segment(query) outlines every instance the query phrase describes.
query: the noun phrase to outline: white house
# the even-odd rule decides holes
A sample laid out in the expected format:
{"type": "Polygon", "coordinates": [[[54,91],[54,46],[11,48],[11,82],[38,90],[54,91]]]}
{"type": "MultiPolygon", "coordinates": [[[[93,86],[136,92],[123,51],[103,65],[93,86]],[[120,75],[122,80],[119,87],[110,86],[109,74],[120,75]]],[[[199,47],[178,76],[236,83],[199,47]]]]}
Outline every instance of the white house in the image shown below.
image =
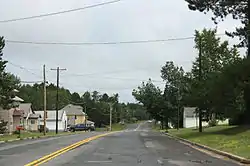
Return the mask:
{"type": "MultiPolygon", "coordinates": [[[[56,129],[56,110],[47,110],[47,114],[46,127],[51,131],[57,130],[56,129]]],[[[61,131],[65,131],[67,127],[67,118],[65,110],[58,110],[58,130],[61,131]]],[[[36,111],[35,110],[36,114],[40,114],[41,116],[41,118],[39,118],[39,125],[43,125],[44,123],[44,111],[36,111]]]]}
{"type": "Polygon", "coordinates": [[[194,127],[198,127],[199,118],[197,113],[196,115],[196,107],[184,107],[183,118],[183,127],[186,128],[194,127]]]}
{"type": "MultiPolygon", "coordinates": [[[[196,107],[184,107],[183,118],[183,127],[186,128],[190,128],[194,127],[198,128],[199,124],[199,117],[197,113],[196,112],[196,107]]],[[[228,119],[227,119],[223,121],[218,120],[217,123],[220,125],[228,124],[228,119]]],[[[202,122],[202,126],[208,126],[208,123],[204,121],[202,122]]]]}

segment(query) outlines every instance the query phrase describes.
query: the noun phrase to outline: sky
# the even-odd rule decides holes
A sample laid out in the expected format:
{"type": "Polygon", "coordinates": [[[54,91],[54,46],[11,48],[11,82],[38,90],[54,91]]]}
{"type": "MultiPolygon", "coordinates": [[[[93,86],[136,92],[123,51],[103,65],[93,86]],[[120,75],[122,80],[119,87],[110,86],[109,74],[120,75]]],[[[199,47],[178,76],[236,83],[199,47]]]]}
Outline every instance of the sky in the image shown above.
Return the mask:
{"type": "MultiPolygon", "coordinates": [[[[197,55],[197,50],[194,49],[194,44],[193,40],[185,40],[181,41],[173,41],[154,43],[128,44],[112,45],[83,45],[79,46],[16,44],[7,42],[4,51],[4,59],[8,60],[7,70],[21,78],[22,81],[42,81],[43,77],[42,68],[45,63],[46,67],[46,77],[49,82],[56,83],[56,72],[49,69],[58,67],[67,69],[60,72],[60,86],[67,88],[72,92],[77,92],[82,95],[85,91],[92,91],[96,90],[100,92],[109,94],[118,93],[122,102],[135,102],[132,93],[132,89],[137,88],[142,82],[151,78],[157,86],[164,88],[164,83],[161,78],[160,70],[166,61],[174,61],[175,65],[182,66],[187,71],[191,70],[192,62],[197,55]]],[[[122,0],[115,3],[79,11],[46,17],[5,23],[0,23],[0,36],[4,36],[6,40],[32,41],[49,42],[107,42],[162,39],[176,38],[193,36],[195,30],[201,30],[204,28],[215,28],[216,26],[211,20],[211,14],[204,15],[203,13],[188,10],[187,3],[183,0],[176,0],[172,1],[166,0],[122,0]]],[[[93,5],[109,1],[109,0],[29,0],[15,1],[17,0],[9,0],[7,1],[0,1],[0,21],[10,19],[50,13],[93,5]]],[[[240,23],[229,18],[217,25],[218,33],[224,33],[225,30],[232,31],[240,23]]],[[[238,39],[233,39],[223,36],[222,40],[229,40],[230,44],[236,44],[238,39]]]]}

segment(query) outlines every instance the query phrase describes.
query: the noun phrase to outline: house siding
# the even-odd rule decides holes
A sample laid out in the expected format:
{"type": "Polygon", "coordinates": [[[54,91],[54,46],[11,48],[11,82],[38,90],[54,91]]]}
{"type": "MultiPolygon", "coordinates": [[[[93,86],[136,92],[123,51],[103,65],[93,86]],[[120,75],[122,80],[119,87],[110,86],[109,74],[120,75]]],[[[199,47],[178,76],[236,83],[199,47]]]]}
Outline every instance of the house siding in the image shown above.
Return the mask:
{"type": "MultiPolygon", "coordinates": [[[[65,111],[64,111],[61,119],[58,119],[58,130],[61,131],[65,131],[67,127],[67,119],[65,111]]],[[[56,120],[54,119],[52,120],[46,120],[46,127],[51,131],[55,131],[56,129],[56,120]]],[[[41,117],[39,120],[39,125],[43,125],[44,123],[43,119],[41,117]]]]}
{"type": "MultiPolygon", "coordinates": [[[[197,108],[193,107],[186,107],[184,108],[183,119],[183,127],[186,128],[192,128],[194,127],[198,128],[199,124],[199,120],[198,113],[196,116],[195,109],[197,108]]],[[[222,125],[229,124],[228,122],[229,120],[227,119],[223,121],[219,120],[217,121],[219,125],[222,125]]],[[[204,121],[202,122],[202,126],[208,126],[208,123],[204,121]]]]}
{"type": "Polygon", "coordinates": [[[20,116],[16,116],[16,118],[14,115],[13,120],[13,130],[15,130],[17,126],[19,126],[21,121],[20,116]]]}
{"type": "Polygon", "coordinates": [[[85,116],[83,115],[67,115],[68,124],[71,125],[80,124],[85,122],[85,116]],[[76,120],[75,118],[76,116],[76,120]]]}
{"type": "Polygon", "coordinates": [[[76,121],[75,119],[76,124],[84,123],[85,121],[85,116],[79,116],[78,114],[76,121]]]}
{"type": "Polygon", "coordinates": [[[38,129],[38,120],[36,119],[29,119],[25,122],[27,123],[26,128],[27,130],[32,131],[37,131],[38,129]],[[34,124],[31,123],[33,120],[34,124]]]}
{"type": "Polygon", "coordinates": [[[13,115],[12,117],[14,109],[10,109],[8,110],[0,108],[0,120],[3,120],[8,122],[7,127],[9,133],[12,133],[13,131],[13,115]]]}

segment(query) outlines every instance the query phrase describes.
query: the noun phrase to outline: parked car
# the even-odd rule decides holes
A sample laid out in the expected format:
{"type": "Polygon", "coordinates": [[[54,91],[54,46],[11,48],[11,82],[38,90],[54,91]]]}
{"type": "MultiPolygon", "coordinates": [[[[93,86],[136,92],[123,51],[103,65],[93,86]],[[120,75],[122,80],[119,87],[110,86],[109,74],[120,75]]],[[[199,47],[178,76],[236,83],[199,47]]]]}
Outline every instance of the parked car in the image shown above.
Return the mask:
{"type": "Polygon", "coordinates": [[[74,125],[73,125],[69,127],[69,131],[75,132],[76,131],[94,131],[95,130],[95,126],[93,125],[78,124],[74,125]]]}
{"type": "MultiPolygon", "coordinates": [[[[38,130],[40,133],[44,131],[44,125],[39,125],[38,128],[38,130]]],[[[49,130],[46,126],[46,132],[49,132],[49,130]]]]}

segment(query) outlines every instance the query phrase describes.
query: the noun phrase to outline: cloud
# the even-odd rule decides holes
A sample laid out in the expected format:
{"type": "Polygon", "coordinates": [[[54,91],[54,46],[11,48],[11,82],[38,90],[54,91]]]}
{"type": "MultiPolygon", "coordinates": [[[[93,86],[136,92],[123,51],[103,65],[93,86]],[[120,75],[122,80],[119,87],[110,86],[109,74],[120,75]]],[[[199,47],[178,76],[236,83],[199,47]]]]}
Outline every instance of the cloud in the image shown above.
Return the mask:
{"type": "MultiPolygon", "coordinates": [[[[42,65],[46,63],[48,80],[52,82],[56,81],[56,73],[49,70],[58,66],[68,69],[60,73],[60,78],[61,84],[72,91],[76,91],[82,93],[87,90],[99,90],[100,92],[119,93],[121,101],[134,101],[131,93],[133,88],[136,88],[141,82],[151,78],[154,80],[161,81],[160,70],[166,61],[171,60],[189,70],[195,56],[197,56],[197,51],[193,49],[194,43],[191,39],[183,41],[174,41],[162,43],[133,44],[121,45],[67,46],[43,45],[31,45],[13,44],[7,43],[4,52],[4,57],[11,62],[22,66],[31,70],[35,75],[14,66],[8,65],[8,71],[18,75],[24,80],[42,80],[42,65]],[[88,76],[79,76],[87,73],[101,73],[88,76]]],[[[148,0],[123,0],[118,3],[77,12],[64,14],[50,17],[0,24],[0,32],[6,39],[13,40],[60,42],[95,42],[161,39],[192,36],[195,29],[211,28],[215,27],[210,18],[211,15],[205,15],[201,13],[189,11],[185,0],[177,0],[173,1],[163,0],[154,1],[148,0]]],[[[1,9],[0,14],[0,20],[29,16],[81,7],[105,1],[94,0],[83,1],[73,0],[69,1],[65,0],[40,0],[34,1],[26,0],[20,1],[11,0],[0,2],[1,9]]],[[[238,23],[230,19],[219,25],[219,32],[235,27],[238,23]]],[[[161,88],[164,84],[157,82],[161,88]]],[[[229,39],[232,43],[237,41],[229,39]]]]}

